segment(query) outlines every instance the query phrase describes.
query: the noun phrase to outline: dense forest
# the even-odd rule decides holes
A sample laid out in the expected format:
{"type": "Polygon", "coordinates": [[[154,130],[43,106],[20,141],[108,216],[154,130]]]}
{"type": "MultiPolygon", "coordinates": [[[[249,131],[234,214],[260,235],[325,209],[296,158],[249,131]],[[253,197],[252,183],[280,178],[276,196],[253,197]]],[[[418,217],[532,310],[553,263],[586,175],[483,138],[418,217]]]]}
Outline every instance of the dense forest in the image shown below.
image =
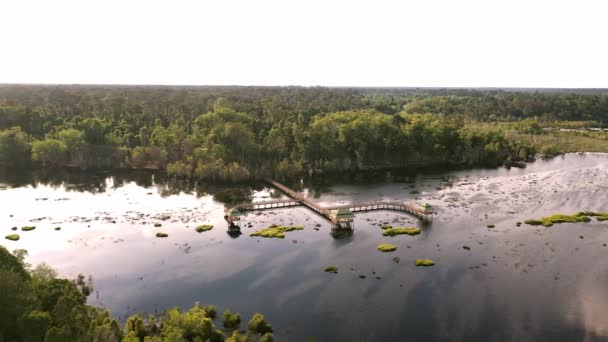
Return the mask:
{"type": "Polygon", "coordinates": [[[576,92],[546,92],[470,89],[415,89],[288,87],[220,87],[0,85],[0,164],[10,166],[40,165],[44,167],[70,166],[85,169],[106,169],[127,168],[162,170],[175,177],[191,177],[203,180],[237,181],[270,176],[280,178],[337,171],[399,168],[413,166],[447,165],[451,166],[498,165],[510,161],[522,160],[541,151],[525,141],[508,137],[500,127],[477,124],[485,122],[517,122],[522,132],[541,135],[540,123],[561,120],[591,121],[600,124],[608,121],[608,94],[600,91],[576,92]]]}
{"type": "Polygon", "coordinates": [[[266,322],[264,316],[258,313],[254,314],[248,323],[245,331],[241,331],[241,315],[228,310],[223,313],[223,325],[221,329],[215,327],[216,307],[209,305],[203,306],[197,303],[187,311],[182,311],[177,308],[169,310],[161,316],[144,317],[140,314],[128,317],[122,329],[116,320],[106,311],[87,305],[86,300],[92,290],[91,284],[81,274],[76,280],[71,280],[58,278],[56,272],[44,263],[32,269],[25,261],[27,251],[17,250],[12,254],[0,245],[0,341],[19,341],[32,342],[37,341],[56,342],[79,341],[119,342],[168,341],[172,342],[211,341],[244,342],[250,341],[273,342],[272,326],[266,322]]]}

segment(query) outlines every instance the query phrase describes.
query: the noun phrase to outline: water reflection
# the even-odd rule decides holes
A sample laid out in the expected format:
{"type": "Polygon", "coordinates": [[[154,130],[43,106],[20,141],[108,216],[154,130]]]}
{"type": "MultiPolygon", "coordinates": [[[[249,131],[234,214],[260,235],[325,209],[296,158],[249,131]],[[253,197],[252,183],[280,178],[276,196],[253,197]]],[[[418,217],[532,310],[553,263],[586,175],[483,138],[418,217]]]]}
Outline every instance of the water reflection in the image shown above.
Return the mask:
{"type": "Polygon", "coordinates": [[[537,161],[524,169],[463,170],[445,173],[403,175],[392,173],[393,182],[386,182],[386,173],[373,176],[347,175],[335,181],[330,176],[295,183],[302,191],[318,197],[318,203],[330,204],[379,199],[398,199],[429,202],[441,212],[428,225],[402,213],[381,211],[355,215],[354,231],[334,239],[330,223],[303,207],[248,213],[240,227],[240,238],[234,238],[222,216],[225,203],[262,200],[282,194],[266,189],[264,183],[229,186],[175,180],[149,173],[97,174],[38,172],[0,175],[0,182],[10,187],[0,191],[0,199],[6,214],[0,217],[0,227],[6,231],[40,218],[35,231],[23,233],[19,242],[0,241],[11,249],[28,248],[33,264],[45,261],[55,266],[62,275],[92,274],[97,295],[89,299],[123,317],[138,311],[155,312],[177,305],[189,308],[196,300],[241,312],[245,317],[260,310],[276,328],[277,340],[360,341],[393,340],[434,341],[597,341],[608,339],[608,300],[604,286],[608,280],[607,244],[608,232],[606,222],[556,225],[552,228],[517,226],[516,222],[549,214],[585,210],[608,211],[608,155],[570,155],[563,158],[537,161]],[[288,233],[285,239],[264,239],[249,236],[251,232],[273,224],[304,225],[306,229],[288,233]],[[424,232],[418,236],[383,237],[380,225],[387,222],[395,226],[421,226],[424,232]],[[416,258],[431,258],[437,263],[433,268],[417,268],[412,264],[416,258]],[[379,243],[392,243],[399,247],[393,254],[375,251],[379,243]],[[193,228],[202,223],[215,225],[212,231],[197,234],[193,228]],[[338,274],[322,272],[326,266],[338,266],[338,274]],[[155,233],[162,230],[170,235],[165,239],[155,239],[155,233]],[[51,229],[60,224],[62,231],[51,229]]]}

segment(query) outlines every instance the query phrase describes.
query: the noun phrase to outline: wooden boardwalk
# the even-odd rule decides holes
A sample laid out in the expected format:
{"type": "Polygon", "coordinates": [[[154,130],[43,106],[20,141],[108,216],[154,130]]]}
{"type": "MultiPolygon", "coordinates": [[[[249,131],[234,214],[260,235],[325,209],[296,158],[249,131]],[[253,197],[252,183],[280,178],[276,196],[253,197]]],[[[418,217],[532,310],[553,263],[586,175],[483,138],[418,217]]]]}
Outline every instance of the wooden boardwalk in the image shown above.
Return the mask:
{"type": "Polygon", "coordinates": [[[234,211],[241,212],[256,210],[290,207],[302,205],[308,208],[338,226],[345,222],[350,226],[353,218],[341,218],[337,216],[336,212],[343,212],[346,210],[350,213],[371,211],[378,210],[391,210],[403,212],[413,215],[422,220],[428,220],[435,213],[415,204],[396,201],[377,201],[359,202],[341,205],[322,207],[299,193],[278,182],[269,179],[265,179],[269,184],[287,195],[289,199],[274,200],[239,204],[233,206],[226,210],[226,217],[229,222],[235,221],[228,216],[234,211]]]}

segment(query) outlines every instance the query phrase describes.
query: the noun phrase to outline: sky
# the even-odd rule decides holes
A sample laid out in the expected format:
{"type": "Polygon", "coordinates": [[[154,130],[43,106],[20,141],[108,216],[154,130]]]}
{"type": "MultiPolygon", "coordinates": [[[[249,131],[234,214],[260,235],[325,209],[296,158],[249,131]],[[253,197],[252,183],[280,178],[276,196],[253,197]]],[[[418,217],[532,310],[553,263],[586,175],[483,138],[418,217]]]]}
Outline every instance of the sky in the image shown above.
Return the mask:
{"type": "Polygon", "coordinates": [[[608,87],[608,2],[584,0],[565,1],[555,0],[420,0],[416,1],[358,0],[221,0],[216,1],[54,0],[0,0],[0,83],[137,84],[216,85],[384,86],[423,87],[540,87],[599,88],[608,87]]]}

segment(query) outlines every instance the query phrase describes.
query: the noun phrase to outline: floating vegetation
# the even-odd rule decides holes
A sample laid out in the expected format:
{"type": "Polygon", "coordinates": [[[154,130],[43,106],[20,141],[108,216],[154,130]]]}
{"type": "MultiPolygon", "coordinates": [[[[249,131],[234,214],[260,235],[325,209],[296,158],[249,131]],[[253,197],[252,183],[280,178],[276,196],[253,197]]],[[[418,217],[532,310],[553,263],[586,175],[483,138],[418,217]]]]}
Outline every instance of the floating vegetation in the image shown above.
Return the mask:
{"type": "Polygon", "coordinates": [[[517,227],[521,226],[522,223],[518,221],[517,223],[516,221],[516,225],[517,227]]]}
{"type": "Polygon", "coordinates": [[[10,234],[12,235],[7,235],[5,238],[12,241],[18,241],[20,238],[21,237],[17,234],[10,234]]]}
{"type": "Polygon", "coordinates": [[[156,223],[155,222],[154,227],[160,227],[163,225],[160,223],[156,223]]]}
{"type": "Polygon", "coordinates": [[[486,228],[495,228],[495,225],[491,224],[486,226],[488,227],[486,228]]]}
{"type": "Polygon", "coordinates": [[[468,251],[469,251],[472,249],[468,246],[463,246],[463,250],[464,249],[468,251]]]}
{"type": "Polygon", "coordinates": [[[12,227],[11,230],[15,231],[19,228],[16,227],[12,227]]]}
{"type": "Polygon", "coordinates": [[[529,225],[542,225],[546,227],[550,227],[554,224],[563,223],[571,223],[588,222],[591,220],[588,216],[596,216],[601,217],[603,213],[587,212],[579,212],[573,215],[569,215],[557,214],[545,217],[543,217],[539,220],[535,219],[529,219],[523,222],[529,225]]]}
{"type": "Polygon", "coordinates": [[[37,227],[35,226],[24,226],[20,229],[23,231],[30,231],[35,229],[37,227]]]}
{"type": "Polygon", "coordinates": [[[597,221],[604,221],[608,220],[608,216],[600,216],[596,217],[597,221]]]}
{"type": "Polygon", "coordinates": [[[205,225],[200,225],[195,228],[197,232],[201,233],[212,229],[213,227],[213,225],[203,224],[205,225]]]}
{"type": "Polygon", "coordinates": [[[57,231],[61,230],[61,227],[55,227],[54,230],[57,231]]]}
{"type": "Polygon", "coordinates": [[[377,250],[384,252],[391,252],[396,250],[397,248],[397,246],[390,244],[381,244],[377,246],[377,250]]]}
{"type": "Polygon", "coordinates": [[[305,228],[302,226],[279,226],[274,224],[265,229],[259,230],[250,234],[250,236],[257,236],[267,238],[284,238],[286,232],[297,230],[302,230],[305,228]]]}
{"type": "Polygon", "coordinates": [[[161,238],[169,237],[168,236],[168,234],[166,233],[158,232],[160,233],[156,233],[156,237],[161,238]]]}
{"type": "Polygon", "coordinates": [[[383,229],[384,229],[384,230],[393,228],[393,226],[389,224],[384,224],[380,227],[383,229]]]}
{"type": "Polygon", "coordinates": [[[367,277],[364,275],[359,275],[359,278],[364,279],[367,277]]]}
{"type": "Polygon", "coordinates": [[[435,264],[432,260],[428,259],[416,259],[415,261],[415,265],[421,267],[427,267],[434,266],[435,264]]]}
{"type": "Polygon", "coordinates": [[[406,234],[407,235],[417,235],[421,233],[421,228],[413,227],[410,227],[406,228],[390,228],[386,229],[383,233],[383,236],[393,236],[406,234]]]}
{"type": "Polygon", "coordinates": [[[338,268],[334,266],[329,266],[325,268],[324,272],[333,273],[335,274],[338,273],[338,268]]]}

